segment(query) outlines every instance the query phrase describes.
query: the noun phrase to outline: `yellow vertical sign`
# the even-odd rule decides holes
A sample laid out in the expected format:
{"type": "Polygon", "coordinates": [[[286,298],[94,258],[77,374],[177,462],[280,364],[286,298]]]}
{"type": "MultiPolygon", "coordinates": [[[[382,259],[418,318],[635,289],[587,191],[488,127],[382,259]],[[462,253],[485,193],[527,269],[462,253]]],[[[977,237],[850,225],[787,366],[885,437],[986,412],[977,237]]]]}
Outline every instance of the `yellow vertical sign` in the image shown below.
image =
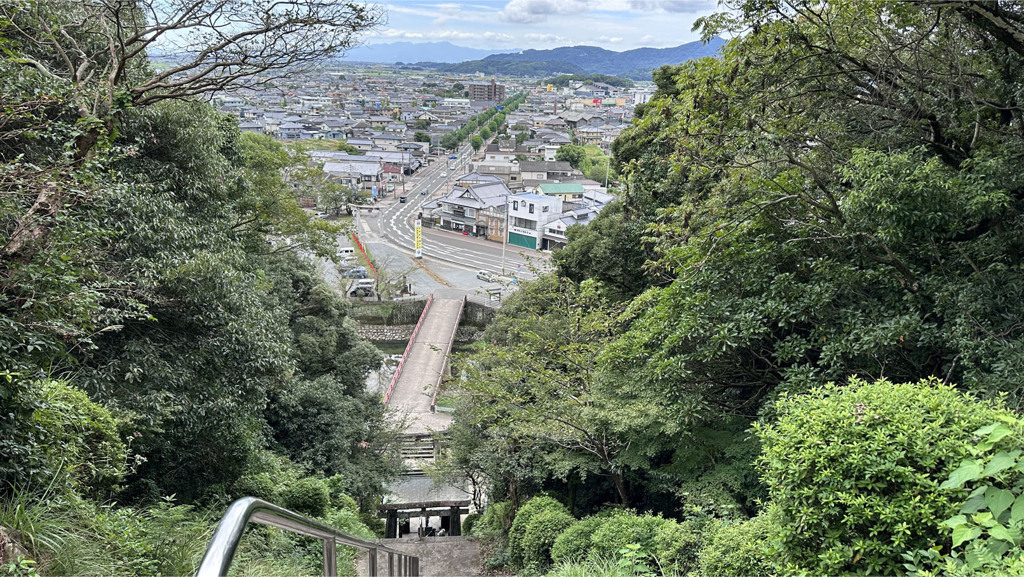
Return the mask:
{"type": "Polygon", "coordinates": [[[414,242],[415,258],[422,258],[422,222],[419,218],[415,222],[414,242]]]}

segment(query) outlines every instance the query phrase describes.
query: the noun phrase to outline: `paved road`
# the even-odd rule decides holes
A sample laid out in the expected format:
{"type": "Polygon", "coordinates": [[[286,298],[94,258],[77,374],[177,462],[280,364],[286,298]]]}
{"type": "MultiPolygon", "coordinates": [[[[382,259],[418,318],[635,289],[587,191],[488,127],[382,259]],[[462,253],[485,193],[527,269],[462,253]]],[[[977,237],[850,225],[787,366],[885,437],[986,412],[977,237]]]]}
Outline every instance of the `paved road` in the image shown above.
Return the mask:
{"type": "Polygon", "coordinates": [[[461,299],[436,295],[405,358],[404,365],[387,405],[398,410],[409,417],[406,434],[419,434],[446,430],[451,421],[451,414],[431,412],[430,408],[433,394],[445,366],[453,334],[457,326],[463,304],[461,299]]]}
{"type": "MultiPolygon", "coordinates": [[[[423,204],[448,193],[457,177],[468,172],[470,148],[459,151],[457,160],[441,159],[433,165],[423,169],[405,184],[407,203],[397,202],[399,192],[379,204],[381,211],[361,217],[365,225],[360,228],[365,232],[371,232],[398,249],[410,254],[414,252],[414,218],[423,212],[423,204]],[[448,167],[453,162],[457,165],[454,170],[448,167]]],[[[503,249],[502,244],[454,232],[423,228],[422,253],[425,258],[432,258],[458,264],[476,270],[484,270],[511,278],[529,279],[536,277],[531,269],[546,270],[549,265],[548,254],[508,244],[503,249]]]]}

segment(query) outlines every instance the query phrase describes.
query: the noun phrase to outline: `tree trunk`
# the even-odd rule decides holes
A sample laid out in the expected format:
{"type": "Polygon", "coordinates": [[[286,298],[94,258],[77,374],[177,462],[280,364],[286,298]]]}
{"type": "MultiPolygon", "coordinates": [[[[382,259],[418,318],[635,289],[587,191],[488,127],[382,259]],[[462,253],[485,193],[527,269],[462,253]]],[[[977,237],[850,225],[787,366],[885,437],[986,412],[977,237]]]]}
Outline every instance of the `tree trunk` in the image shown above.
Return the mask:
{"type": "Polygon", "coordinates": [[[630,500],[626,490],[624,478],[622,474],[614,471],[611,474],[614,485],[619,495],[621,503],[626,508],[630,507],[630,500]]]}

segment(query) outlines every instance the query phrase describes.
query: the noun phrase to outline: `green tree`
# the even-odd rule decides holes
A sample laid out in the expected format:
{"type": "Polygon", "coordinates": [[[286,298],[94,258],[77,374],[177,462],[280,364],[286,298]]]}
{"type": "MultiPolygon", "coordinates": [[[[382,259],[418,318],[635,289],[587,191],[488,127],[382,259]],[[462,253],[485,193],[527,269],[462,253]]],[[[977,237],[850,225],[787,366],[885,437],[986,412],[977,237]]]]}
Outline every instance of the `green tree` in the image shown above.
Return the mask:
{"type": "Polygon", "coordinates": [[[486,127],[485,127],[480,130],[479,134],[483,140],[491,139],[492,133],[490,129],[486,127]]]}
{"type": "Polygon", "coordinates": [[[425,142],[429,143],[431,141],[431,137],[428,133],[420,132],[415,132],[413,137],[414,142],[425,142]]]}
{"type": "Polygon", "coordinates": [[[357,155],[363,155],[363,151],[350,144],[346,141],[338,141],[337,150],[344,152],[348,154],[357,155]]]}
{"type": "MultiPolygon", "coordinates": [[[[73,159],[80,164],[93,153],[96,146],[108,147],[118,133],[118,122],[126,110],[252,84],[263,73],[287,68],[297,71],[353,46],[357,33],[373,27],[384,15],[373,7],[355,4],[326,5],[312,0],[300,0],[288,11],[277,11],[261,0],[224,4],[193,0],[172,4],[146,0],[127,8],[111,2],[69,4],[52,0],[25,5],[9,5],[4,13],[4,35],[17,46],[17,52],[6,57],[61,86],[62,97],[77,116],[78,133],[74,138],[73,159]],[[147,53],[159,40],[182,31],[195,32],[189,55],[174,65],[156,70],[148,66],[147,53]],[[250,55],[240,60],[233,56],[240,52],[250,55]]],[[[49,223],[69,199],[63,187],[40,189],[29,210],[18,218],[19,226],[1,252],[6,259],[33,249],[35,240],[50,235],[49,223]]]]}
{"type": "Polygon", "coordinates": [[[461,141],[461,139],[454,133],[449,133],[442,137],[440,141],[440,144],[443,149],[449,150],[453,150],[457,149],[461,141]]]}
{"type": "Polygon", "coordinates": [[[600,296],[599,288],[591,280],[580,285],[548,275],[522,289],[502,307],[506,311],[489,327],[484,339],[497,342],[479,355],[466,368],[466,406],[460,407],[468,424],[504,428],[504,435],[517,436],[523,444],[541,448],[548,456],[543,464],[551,477],[600,475],[608,479],[618,500],[627,507],[633,499],[626,480],[628,470],[648,468],[650,457],[664,449],[658,440],[678,427],[671,417],[662,413],[656,400],[622,391],[599,371],[596,362],[608,338],[616,332],[614,308],[600,296]]]}
{"type": "MultiPolygon", "coordinates": [[[[943,75],[965,46],[982,46],[990,40],[956,12],[923,5],[898,10],[883,2],[858,12],[843,2],[831,2],[825,12],[808,2],[752,7],[730,22],[759,31],[728,44],[722,59],[701,60],[662,70],[655,78],[659,92],[642,112],[643,119],[616,143],[616,159],[625,165],[623,203],[651,225],[658,259],[646,265],[648,272],[676,278],[671,284],[650,289],[629,332],[611,347],[627,378],[660,382],[686,405],[712,399],[732,407],[758,405],[777,385],[797,391],[829,379],[884,374],[904,382],[932,376],[984,391],[1020,389],[1006,369],[1024,365],[1019,313],[1004,306],[1020,296],[1018,278],[1019,245],[1016,214],[1022,202],[1019,183],[1006,172],[1024,150],[1019,137],[1000,128],[1011,118],[971,98],[935,97],[936,86],[955,93],[966,89],[961,70],[943,75]],[[863,72],[876,87],[865,102],[852,76],[863,72]],[[900,82],[885,80],[893,63],[907,74],[900,82]],[[789,37],[793,44],[780,52],[775,40],[789,37]],[[937,25],[945,35],[923,33],[937,25]]],[[[971,67],[997,95],[1013,92],[996,71],[1015,71],[1023,63],[1016,54],[1005,60],[980,47],[971,67]]]]}
{"type": "Polygon", "coordinates": [[[474,151],[479,151],[483,143],[483,139],[481,135],[473,135],[470,140],[470,143],[474,151]]]}
{"type": "Polygon", "coordinates": [[[556,152],[555,160],[560,161],[569,162],[573,168],[580,168],[582,164],[586,161],[587,157],[585,149],[581,146],[568,144],[570,145],[562,145],[556,152]]]}

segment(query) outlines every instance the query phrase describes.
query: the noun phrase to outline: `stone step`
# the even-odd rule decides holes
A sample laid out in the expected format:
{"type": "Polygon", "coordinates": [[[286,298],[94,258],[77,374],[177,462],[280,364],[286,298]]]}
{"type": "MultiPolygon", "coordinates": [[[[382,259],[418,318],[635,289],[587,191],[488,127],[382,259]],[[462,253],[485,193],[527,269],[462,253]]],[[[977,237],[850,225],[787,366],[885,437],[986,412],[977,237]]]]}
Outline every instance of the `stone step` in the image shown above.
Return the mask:
{"type": "MultiPolygon", "coordinates": [[[[483,575],[479,543],[474,538],[460,537],[430,537],[420,538],[412,536],[400,539],[382,539],[377,542],[387,547],[419,557],[419,576],[424,577],[467,577],[483,575]]],[[[357,559],[357,575],[362,576],[366,575],[366,553],[361,553],[357,559]]],[[[387,560],[385,554],[378,554],[378,573],[387,574],[387,560]]]]}

